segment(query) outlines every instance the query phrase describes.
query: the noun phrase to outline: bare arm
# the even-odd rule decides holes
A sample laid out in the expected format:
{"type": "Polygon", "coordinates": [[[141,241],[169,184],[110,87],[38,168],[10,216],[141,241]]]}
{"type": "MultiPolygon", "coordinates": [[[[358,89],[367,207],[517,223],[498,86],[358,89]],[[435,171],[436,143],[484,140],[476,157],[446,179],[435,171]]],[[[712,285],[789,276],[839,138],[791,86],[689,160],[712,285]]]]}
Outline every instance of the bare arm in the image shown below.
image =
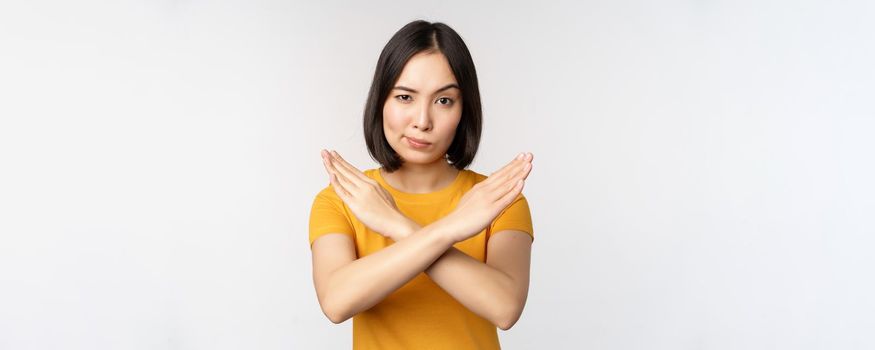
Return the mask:
{"type": "MultiPolygon", "coordinates": [[[[433,281],[468,309],[491,322],[502,330],[509,330],[516,322],[522,313],[527,297],[529,281],[531,246],[532,242],[528,233],[512,230],[493,234],[488,243],[486,264],[452,246],[432,264],[425,271],[433,281]]],[[[421,228],[417,223],[408,220],[406,231],[401,236],[405,237],[399,243],[415,237],[421,228]]]]}
{"type": "Polygon", "coordinates": [[[454,241],[441,231],[442,225],[441,220],[417,230],[414,235],[363,258],[355,259],[353,241],[341,234],[327,234],[313,242],[312,250],[313,254],[314,282],[318,298],[323,311],[332,322],[340,323],[361,312],[371,308],[419,274],[451,247],[454,241]]]}
{"type": "Polygon", "coordinates": [[[480,232],[521,193],[525,179],[531,169],[532,153],[522,154],[485,180],[476,184],[464,194],[451,214],[424,228],[416,226],[404,226],[404,221],[411,222],[401,215],[390,196],[382,187],[337,156],[332,158],[323,149],[323,158],[336,193],[365,225],[393,239],[409,234],[392,245],[366,257],[355,260],[353,241],[340,235],[327,235],[316,240],[313,246],[314,282],[323,312],[336,324],[360,312],[368,309],[412,279],[424,270],[449,293],[471,310],[504,329],[509,329],[518,318],[527,294],[530,241],[519,239],[520,232],[504,233],[490,240],[487,264],[483,264],[452,248],[452,244],[466,239],[480,232]],[[444,254],[449,262],[430,268],[432,264],[444,254]],[[472,288],[469,281],[480,281],[479,288],[472,288]],[[335,157],[340,166],[334,167],[335,157]]]}

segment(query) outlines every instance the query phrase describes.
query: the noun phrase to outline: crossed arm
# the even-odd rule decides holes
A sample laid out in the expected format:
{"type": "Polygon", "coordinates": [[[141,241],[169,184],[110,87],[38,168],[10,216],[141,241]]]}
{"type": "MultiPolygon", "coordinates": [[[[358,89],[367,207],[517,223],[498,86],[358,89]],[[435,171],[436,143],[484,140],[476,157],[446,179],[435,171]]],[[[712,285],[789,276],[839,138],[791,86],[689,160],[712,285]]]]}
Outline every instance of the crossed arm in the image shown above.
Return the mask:
{"type": "MultiPolygon", "coordinates": [[[[485,264],[454,247],[450,247],[440,258],[425,270],[431,279],[468,309],[493,323],[502,330],[510,329],[520,317],[526,301],[528,292],[531,248],[532,240],[527,233],[516,230],[507,230],[494,233],[487,244],[487,260],[485,264]]],[[[411,223],[409,229],[412,233],[421,228],[417,223],[411,223]]]]}
{"type": "Polygon", "coordinates": [[[367,177],[336,153],[322,150],[323,161],[334,191],[363,224],[397,243],[357,260],[352,240],[343,234],[328,234],[315,240],[312,246],[313,256],[314,282],[321,307],[328,318],[337,324],[372,307],[422,272],[426,273],[449,294],[470,310],[504,330],[509,329],[518,319],[524,306],[528,290],[531,241],[526,232],[509,230],[494,233],[488,241],[485,264],[452,247],[454,243],[462,241],[478,233],[521,193],[524,181],[531,169],[532,153],[522,153],[501,169],[493,173],[485,180],[476,184],[461,197],[453,212],[422,228],[399,212],[390,194],[374,180],[367,177]]]}
{"type": "Polygon", "coordinates": [[[400,226],[398,235],[401,239],[386,248],[356,260],[354,244],[345,234],[327,234],[312,242],[314,281],[322,310],[333,323],[340,323],[356,314],[372,307],[422,272],[428,273],[431,279],[468,309],[491,322],[502,330],[510,329],[520,317],[528,294],[531,239],[527,233],[514,230],[507,230],[494,233],[488,242],[486,263],[481,262],[453,247],[454,242],[446,232],[451,227],[440,220],[422,228],[411,220],[407,220],[400,226]]]}

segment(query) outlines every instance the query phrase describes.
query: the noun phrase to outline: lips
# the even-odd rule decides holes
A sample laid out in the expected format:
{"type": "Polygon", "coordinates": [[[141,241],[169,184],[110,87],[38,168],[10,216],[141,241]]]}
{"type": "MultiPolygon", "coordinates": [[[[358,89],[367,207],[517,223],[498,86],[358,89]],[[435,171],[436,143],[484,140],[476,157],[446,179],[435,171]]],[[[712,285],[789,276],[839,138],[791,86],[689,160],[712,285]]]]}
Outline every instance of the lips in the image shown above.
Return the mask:
{"type": "Polygon", "coordinates": [[[410,140],[416,143],[424,145],[428,145],[432,143],[423,140],[410,137],[406,137],[410,140]]]}

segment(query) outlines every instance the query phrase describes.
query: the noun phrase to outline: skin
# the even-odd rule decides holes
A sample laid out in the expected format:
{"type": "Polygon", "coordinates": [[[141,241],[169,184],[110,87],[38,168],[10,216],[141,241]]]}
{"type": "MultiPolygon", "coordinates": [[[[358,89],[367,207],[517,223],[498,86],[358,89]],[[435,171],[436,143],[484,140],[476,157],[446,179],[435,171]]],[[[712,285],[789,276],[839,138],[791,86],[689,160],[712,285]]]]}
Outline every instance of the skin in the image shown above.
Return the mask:
{"type": "Polygon", "coordinates": [[[383,130],[387,141],[405,162],[401,168],[391,173],[381,170],[381,175],[391,186],[404,192],[415,193],[424,193],[433,192],[452,183],[459,171],[453,167],[443,158],[453,141],[462,113],[461,91],[445,56],[439,53],[420,53],[415,55],[407,62],[383,107],[383,130]],[[409,146],[404,136],[428,141],[431,145],[424,149],[415,149],[409,146]]]}
{"type": "MultiPolygon", "coordinates": [[[[483,263],[454,248],[453,244],[474,236],[487,227],[522,191],[526,179],[532,168],[532,153],[523,153],[465,193],[452,213],[422,228],[400,212],[390,194],[375,181],[344,160],[337,152],[322,150],[323,164],[335,191],[361,222],[371,229],[395,241],[395,243],[373,254],[357,259],[353,242],[344,234],[326,234],[315,241],[312,246],[314,283],[322,311],[333,323],[340,323],[359,313],[372,307],[422,272],[428,273],[431,279],[467,308],[504,330],[510,329],[520,317],[527,297],[529,278],[531,239],[525,232],[510,230],[494,233],[487,245],[487,261],[483,263]]],[[[447,164],[444,157],[453,137],[461,112],[458,89],[436,90],[455,82],[443,54],[416,54],[405,67],[396,85],[414,89],[391,94],[384,105],[384,129],[388,142],[404,160],[402,168],[392,174],[392,185],[404,191],[416,193],[435,191],[452,182],[457,171],[447,164]],[[415,149],[406,144],[406,135],[433,142],[427,149],[415,149]],[[444,95],[454,95],[456,105],[447,106],[447,100],[444,95]]]]}

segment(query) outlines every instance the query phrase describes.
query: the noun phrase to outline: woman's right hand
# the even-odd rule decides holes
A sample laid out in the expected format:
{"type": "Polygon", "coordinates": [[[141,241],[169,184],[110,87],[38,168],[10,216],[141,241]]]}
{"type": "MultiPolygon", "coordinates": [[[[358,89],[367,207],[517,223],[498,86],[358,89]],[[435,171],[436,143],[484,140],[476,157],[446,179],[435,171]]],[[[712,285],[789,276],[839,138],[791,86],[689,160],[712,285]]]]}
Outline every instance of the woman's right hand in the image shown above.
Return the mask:
{"type": "Polygon", "coordinates": [[[509,205],[513,202],[522,191],[524,182],[531,170],[533,155],[529,153],[523,153],[499,170],[490,175],[487,179],[476,184],[463,195],[453,212],[442,218],[440,222],[446,225],[447,233],[455,242],[463,241],[479,233],[491,224],[494,219],[509,205]]]}

